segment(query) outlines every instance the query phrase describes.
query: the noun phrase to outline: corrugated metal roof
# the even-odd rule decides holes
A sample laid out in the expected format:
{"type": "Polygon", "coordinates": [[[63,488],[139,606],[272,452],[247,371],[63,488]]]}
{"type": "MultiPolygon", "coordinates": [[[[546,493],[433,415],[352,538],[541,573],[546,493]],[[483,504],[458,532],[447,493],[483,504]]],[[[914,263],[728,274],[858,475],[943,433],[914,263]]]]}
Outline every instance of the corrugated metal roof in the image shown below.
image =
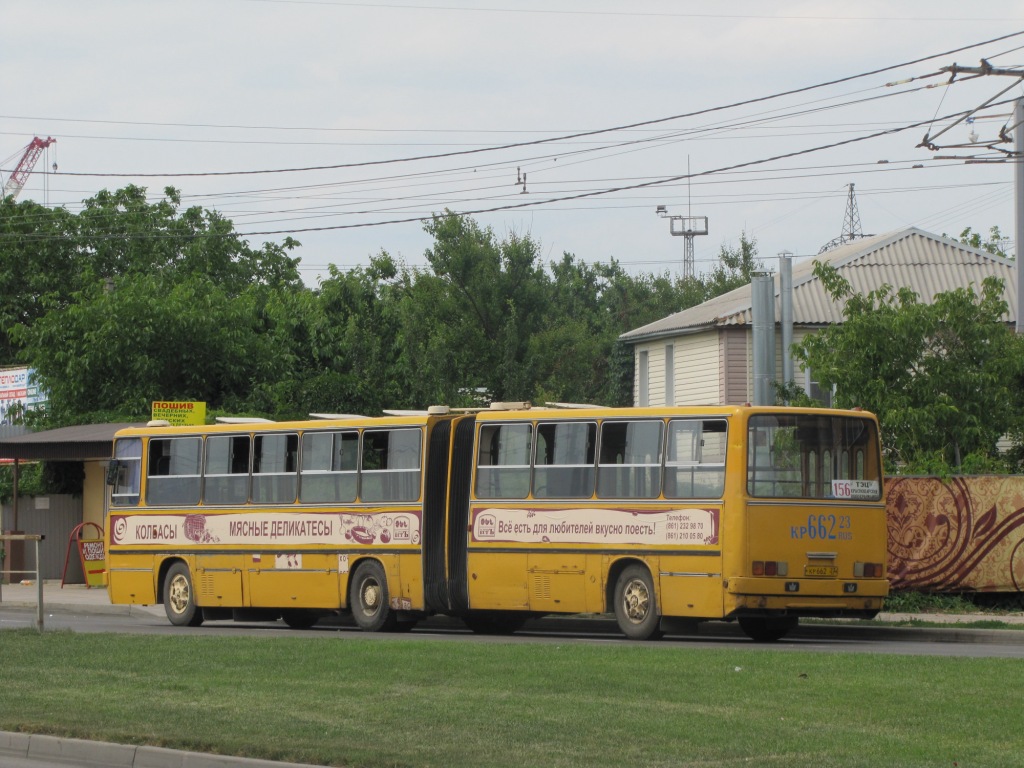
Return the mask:
{"type": "Polygon", "coordinates": [[[111,457],[113,436],[119,429],[135,426],[142,426],[145,422],[74,426],[25,434],[14,436],[0,436],[0,458],[24,460],[47,460],[70,461],[107,458],[111,457]]]}
{"type": "Polygon", "coordinates": [[[21,425],[0,424],[0,440],[25,434],[29,431],[25,426],[21,425]]]}
{"type": "MultiPolygon", "coordinates": [[[[994,276],[1003,279],[1005,284],[1004,296],[1009,306],[1007,322],[1016,322],[1017,313],[1016,280],[1014,262],[916,228],[910,228],[847,243],[818,257],[806,259],[793,265],[793,317],[795,325],[818,326],[842,322],[842,304],[834,302],[813,273],[815,260],[823,261],[835,267],[857,292],[866,293],[885,284],[898,288],[908,287],[925,301],[931,301],[936,294],[971,285],[978,287],[986,277],[994,276]]],[[[623,334],[619,338],[630,343],[666,336],[693,333],[714,326],[748,325],[752,322],[751,305],[751,288],[749,284],[696,306],[623,334]]],[[[775,280],[776,318],[780,317],[778,294],[779,284],[775,280]]]]}

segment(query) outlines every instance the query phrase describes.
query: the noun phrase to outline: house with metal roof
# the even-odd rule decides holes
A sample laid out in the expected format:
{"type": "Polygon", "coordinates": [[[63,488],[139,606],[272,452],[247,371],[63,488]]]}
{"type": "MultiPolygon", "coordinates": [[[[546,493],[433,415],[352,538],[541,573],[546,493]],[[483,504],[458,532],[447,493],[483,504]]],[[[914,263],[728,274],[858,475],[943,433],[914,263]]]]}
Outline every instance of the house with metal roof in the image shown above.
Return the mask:
{"type": "MultiPolygon", "coordinates": [[[[734,404],[753,401],[752,286],[747,285],[619,336],[621,340],[634,346],[634,403],[639,406],[711,404],[734,404]]],[[[973,285],[977,293],[984,279],[995,276],[1004,280],[1004,296],[1009,306],[1006,322],[1014,325],[1019,309],[1013,261],[913,227],[857,240],[792,265],[793,343],[799,343],[806,335],[843,320],[843,303],[834,301],[813,273],[815,260],[830,264],[849,282],[854,291],[864,294],[887,284],[895,288],[910,287],[926,303],[942,292],[973,285]]],[[[776,380],[781,380],[782,347],[780,329],[779,282],[776,278],[774,288],[776,328],[776,380]]],[[[813,380],[813,371],[797,369],[795,379],[811,395],[822,398],[813,380]]]]}

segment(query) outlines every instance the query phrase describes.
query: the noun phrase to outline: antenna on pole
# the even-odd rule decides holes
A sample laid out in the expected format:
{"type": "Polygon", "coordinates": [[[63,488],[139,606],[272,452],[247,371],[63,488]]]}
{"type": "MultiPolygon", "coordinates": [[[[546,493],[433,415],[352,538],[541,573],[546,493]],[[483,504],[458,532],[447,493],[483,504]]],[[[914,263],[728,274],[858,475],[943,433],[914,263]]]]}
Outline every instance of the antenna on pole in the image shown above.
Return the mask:
{"type": "Polygon", "coordinates": [[[660,217],[670,219],[670,233],[674,236],[680,236],[684,238],[683,278],[694,278],[694,256],[693,239],[696,235],[708,235],[708,217],[691,216],[691,203],[689,189],[690,166],[688,155],[687,162],[688,192],[687,215],[669,215],[666,205],[657,205],[656,212],[660,217]]]}
{"type": "Polygon", "coordinates": [[[670,233],[674,236],[683,236],[684,240],[683,278],[694,277],[694,256],[693,239],[696,235],[708,235],[708,218],[697,216],[670,215],[665,205],[658,205],[655,212],[661,217],[670,219],[670,233]]]}

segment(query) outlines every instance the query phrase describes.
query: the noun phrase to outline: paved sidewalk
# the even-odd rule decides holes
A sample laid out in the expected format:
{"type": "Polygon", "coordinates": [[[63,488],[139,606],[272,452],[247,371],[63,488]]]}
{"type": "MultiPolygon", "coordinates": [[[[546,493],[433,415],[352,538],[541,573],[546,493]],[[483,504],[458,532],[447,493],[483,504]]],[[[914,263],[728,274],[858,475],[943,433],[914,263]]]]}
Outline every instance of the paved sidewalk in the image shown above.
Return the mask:
{"type": "MultiPolygon", "coordinates": [[[[60,581],[43,580],[43,598],[44,610],[52,609],[75,610],[96,613],[129,613],[144,610],[164,615],[163,605],[145,606],[112,605],[105,588],[90,588],[82,584],[67,584],[62,587],[60,581]]],[[[38,599],[38,586],[34,581],[29,583],[9,584],[0,584],[0,609],[5,605],[23,607],[36,607],[38,599]]]]}
{"type": "Polygon", "coordinates": [[[4,756],[24,758],[43,767],[60,764],[73,768],[89,766],[99,768],[319,768],[310,765],[173,750],[159,747],[126,745],[23,733],[0,731],[0,766],[4,756]]]}

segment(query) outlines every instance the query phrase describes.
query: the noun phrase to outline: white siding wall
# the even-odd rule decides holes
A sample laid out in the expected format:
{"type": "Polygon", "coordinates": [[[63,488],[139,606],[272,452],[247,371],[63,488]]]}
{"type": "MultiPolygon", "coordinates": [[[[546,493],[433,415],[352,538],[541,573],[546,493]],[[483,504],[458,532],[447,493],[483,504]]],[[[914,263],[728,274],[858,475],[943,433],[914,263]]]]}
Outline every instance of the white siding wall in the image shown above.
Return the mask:
{"type": "Polygon", "coordinates": [[[650,354],[649,349],[643,349],[638,346],[635,353],[635,371],[634,394],[634,404],[641,407],[649,405],[650,381],[650,354]]]}
{"type": "Polygon", "coordinates": [[[665,342],[652,342],[645,344],[638,344],[635,348],[635,369],[634,404],[638,406],[644,405],[641,396],[645,391],[648,399],[646,405],[655,406],[664,405],[665,367],[665,342]],[[641,380],[643,374],[642,355],[647,355],[647,377],[646,388],[641,380]]]}
{"type": "Polygon", "coordinates": [[[675,347],[672,342],[664,346],[665,365],[665,372],[664,374],[665,382],[663,390],[665,403],[666,407],[675,405],[675,370],[674,357],[675,347]]]}
{"type": "Polygon", "coordinates": [[[648,343],[637,344],[634,353],[635,357],[634,404],[640,405],[641,383],[641,354],[646,352],[648,361],[648,373],[647,392],[649,397],[648,404],[652,406],[666,406],[666,347],[672,346],[673,373],[670,377],[674,384],[674,406],[720,403],[720,367],[718,334],[717,329],[702,334],[663,339],[648,343]]]}
{"type": "Polygon", "coordinates": [[[700,334],[678,337],[675,342],[676,376],[676,405],[717,404],[720,400],[720,369],[718,330],[714,329],[700,334]]]}

